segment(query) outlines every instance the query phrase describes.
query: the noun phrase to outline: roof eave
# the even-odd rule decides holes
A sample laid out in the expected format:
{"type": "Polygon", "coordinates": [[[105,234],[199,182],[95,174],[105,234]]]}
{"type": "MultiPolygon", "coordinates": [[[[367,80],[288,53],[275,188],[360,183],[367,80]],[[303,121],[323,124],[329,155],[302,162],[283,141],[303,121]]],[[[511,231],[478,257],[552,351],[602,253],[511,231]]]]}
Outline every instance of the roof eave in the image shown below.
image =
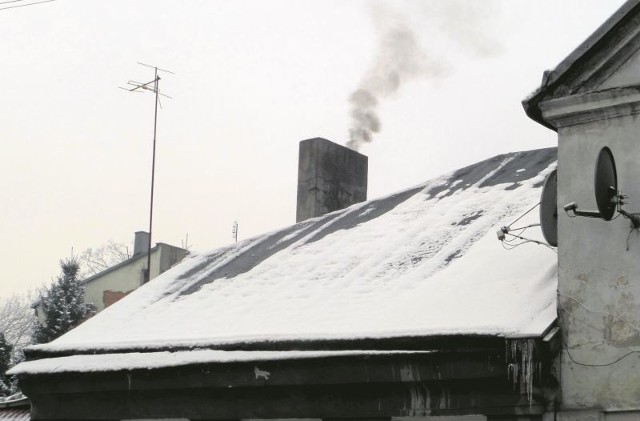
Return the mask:
{"type": "Polygon", "coordinates": [[[584,61],[594,47],[627,16],[637,7],[640,6],[640,0],[628,0],[594,32],[571,53],[563,60],[558,64],[554,70],[544,72],[541,86],[521,102],[526,113],[531,119],[552,130],[557,131],[557,129],[545,120],[540,109],[539,104],[563,79],[566,74],[578,63],[584,61]]]}
{"type": "Polygon", "coordinates": [[[127,347],[103,348],[83,348],[79,347],[55,350],[30,347],[24,350],[28,361],[77,355],[114,354],[156,352],[173,352],[195,350],[248,351],[333,351],[356,350],[427,350],[436,351],[494,347],[503,345],[505,341],[525,339],[542,339],[550,329],[548,328],[538,335],[462,334],[419,335],[384,337],[376,338],[372,337],[341,339],[285,340],[263,340],[210,344],[191,344],[177,345],[165,344],[161,346],[146,346],[142,344],[127,347]]]}

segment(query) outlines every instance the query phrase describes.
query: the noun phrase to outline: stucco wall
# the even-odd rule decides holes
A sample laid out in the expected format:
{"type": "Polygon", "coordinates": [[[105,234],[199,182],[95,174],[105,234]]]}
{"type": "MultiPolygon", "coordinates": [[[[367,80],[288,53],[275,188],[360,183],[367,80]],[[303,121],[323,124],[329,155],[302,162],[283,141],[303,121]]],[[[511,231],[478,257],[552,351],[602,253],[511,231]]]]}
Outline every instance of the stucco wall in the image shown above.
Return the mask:
{"type": "MultiPolygon", "coordinates": [[[[103,293],[106,290],[124,292],[132,291],[142,285],[144,279],[143,278],[142,270],[146,268],[147,262],[146,255],[127,264],[85,283],[85,301],[88,303],[93,303],[97,311],[104,310],[103,293]]],[[[152,277],[157,276],[157,270],[160,253],[157,249],[151,256],[151,271],[152,277]]]]}
{"type": "MultiPolygon", "coordinates": [[[[122,292],[127,293],[136,289],[144,283],[143,269],[146,269],[147,261],[146,255],[136,259],[132,259],[128,264],[120,266],[111,271],[107,271],[102,275],[90,280],[85,283],[85,298],[86,302],[93,302],[98,312],[105,308],[104,297],[104,291],[122,292]]],[[[187,251],[183,249],[159,242],[152,251],[150,264],[151,268],[151,273],[150,280],[169,269],[178,262],[186,255],[187,251]]]]}
{"type": "MultiPolygon", "coordinates": [[[[577,202],[580,209],[595,210],[594,181],[595,162],[601,148],[607,146],[612,150],[617,164],[619,189],[628,196],[627,211],[640,212],[640,120],[637,114],[605,118],[593,116],[595,120],[559,128],[558,173],[559,238],[559,312],[564,342],[561,359],[562,408],[599,408],[605,410],[640,409],[640,354],[635,350],[640,350],[640,232],[630,229],[629,221],[621,217],[609,222],[603,220],[583,217],[569,218],[562,209],[563,204],[577,202]]],[[[626,107],[613,114],[631,114],[632,108],[626,107]]]]}

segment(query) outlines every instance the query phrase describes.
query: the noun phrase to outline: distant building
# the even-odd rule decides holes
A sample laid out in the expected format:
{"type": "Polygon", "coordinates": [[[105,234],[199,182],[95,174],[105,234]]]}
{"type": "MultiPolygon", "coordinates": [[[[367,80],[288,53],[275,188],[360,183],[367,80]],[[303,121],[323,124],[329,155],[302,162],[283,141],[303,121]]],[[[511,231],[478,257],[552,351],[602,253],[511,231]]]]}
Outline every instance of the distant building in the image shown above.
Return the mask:
{"type": "MultiPolygon", "coordinates": [[[[85,289],[85,302],[94,304],[97,313],[109,306],[144,284],[146,278],[147,258],[147,251],[149,236],[148,232],[140,231],[135,233],[133,256],[103,271],[83,280],[82,284],[85,289]]],[[[150,280],[171,268],[185,257],[189,251],[182,248],[163,243],[157,243],[151,250],[151,258],[150,263],[151,269],[150,280]]],[[[37,302],[34,307],[39,320],[45,320],[41,304],[37,302]]]]}

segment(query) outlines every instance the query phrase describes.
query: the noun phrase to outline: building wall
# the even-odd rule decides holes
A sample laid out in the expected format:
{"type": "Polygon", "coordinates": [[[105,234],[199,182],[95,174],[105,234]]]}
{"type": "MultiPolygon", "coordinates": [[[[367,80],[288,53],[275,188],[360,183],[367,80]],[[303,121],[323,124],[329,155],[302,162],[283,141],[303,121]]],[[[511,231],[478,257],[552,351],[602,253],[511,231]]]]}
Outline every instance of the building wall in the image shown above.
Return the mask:
{"type": "MultiPolygon", "coordinates": [[[[85,301],[94,305],[97,311],[101,311],[105,308],[104,297],[104,291],[109,291],[126,293],[136,289],[144,283],[144,275],[143,270],[146,268],[147,262],[146,256],[142,256],[129,263],[95,278],[85,283],[85,301]]],[[[157,249],[151,256],[151,272],[152,276],[157,276],[157,270],[160,253],[157,249]]]]}
{"type": "Polygon", "coordinates": [[[171,268],[178,262],[182,260],[187,254],[187,250],[177,247],[172,246],[164,243],[158,243],[158,247],[160,251],[159,262],[159,273],[158,268],[153,262],[151,266],[152,270],[151,275],[151,279],[160,274],[163,273],[171,268]]]}
{"type": "Polygon", "coordinates": [[[563,410],[595,408],[599,414],[621,410],[640,410],[640,277],[640,231],[631,229],[629,220],[620,217],[608,222],[600,219],[581,217],[569,218],[562,208],[565,204],[576,202],[581,210],[596,210],[594,187],[595,164],[600,149],[605,146],[611,149],[616,159],[619,189],[629,197],[625,209],[631,212],[640,212],[640,119],[636,111],[640,104],[631,92],[614,94],[607,94],[556,101],[545,106],[547,116],[560,126],[558,131],[559,281],[559,318],[563,334],[563,348],[561,352],[561,406],[563,410]]]}
{"type": "MultiPolygon", "coordinates": [[[[131,263],[118,267],[111,271],[105,271],[103,275],[99,275],[85,283],[85,300],[94,304],[97,311],[100,311],[113,302],[104,303],[105,298],[112,302],[113,294],[123,296],[141,286],[144,282],[144,270],[147,265],[147,259],[145,255],[135,259],[131,259],[131,263]],[[105,296],[105,291],[111,293],[105,296]]],[[[151,279],[152,279],[169,269],[183,258],[186,254],[186,250],[159,242],[152,252],[150,264],[151,268],[151,279]]]]}

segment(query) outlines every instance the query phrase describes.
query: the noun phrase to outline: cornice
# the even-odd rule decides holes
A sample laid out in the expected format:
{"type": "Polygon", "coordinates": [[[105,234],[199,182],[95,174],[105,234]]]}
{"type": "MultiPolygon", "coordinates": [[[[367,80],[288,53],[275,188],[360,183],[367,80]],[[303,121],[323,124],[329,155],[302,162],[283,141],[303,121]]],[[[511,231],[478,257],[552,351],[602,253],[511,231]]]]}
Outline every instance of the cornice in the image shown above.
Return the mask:
{"type": "Polygon", "coordinates": [[[567,96],[582,94],[595,91],[640,49],[640,0],[629,0],[624,4],[600,27],[553,70],[544,72],[542,85],[521,102],[528,116],[539,123],[551,129],[556,129],[553,123],[544,118],[541,104],[554,98],[563,98],[567,96]]]}
{"type": "Polygon", "coordinates": [[[606,119],[638,114],[640,113],[640,86],[630,86],[632,87],[619,88],[585,94],[572,95],[560,98],[544,101],[539,104],[543,119],[549,123],[556,129],[606,119]]]}

